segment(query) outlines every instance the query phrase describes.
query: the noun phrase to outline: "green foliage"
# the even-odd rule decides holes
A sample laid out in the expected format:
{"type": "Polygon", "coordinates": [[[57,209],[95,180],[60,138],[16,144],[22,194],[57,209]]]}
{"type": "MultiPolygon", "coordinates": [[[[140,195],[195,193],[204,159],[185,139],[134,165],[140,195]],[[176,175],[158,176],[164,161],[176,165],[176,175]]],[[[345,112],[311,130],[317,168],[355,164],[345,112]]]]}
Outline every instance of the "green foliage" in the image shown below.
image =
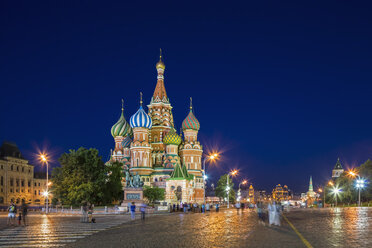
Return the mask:
{"type": "MultiPolygon", "coordinates": [[[[220,198],[221,199],[223,199],[227,197],[227,193],[226,189],[227,183],[227,174],[221,176],[217,183],[217,186],[215,190],[216,196],[220,198]]],[[[229,194],[229,202],[235,203],[235,192],[233,189],[234,184],[233,183],[231,177],[230,176],[228,182],[229,182],[228,186],[230,187],[229,194]]]]}
{"type": "MultiPolygon", "coordinates": [[[[341,189],[342,191],[339,195],[338,199],[338,203],[343,204],[352,204],[358,202],[358,191],[355,186],[355,182],[356,178],[351,178],[345,171],[341,176],[334,181],[335,186],[341,189]]],[[[361,192],[361,201],[368,201],[372,199],[372,185],[369,183],[372,179],[372,160],[367,160],[366,162],[356,169],[357,174],[362,178],[366,179],[367,183],[364,188],[361,192]]],[[[333,193],[332,195],[332,190],[333,186],[326,186],[326,203],[335,203],[335,197],[333,193]]]]}
{"type": "Polygon", "coordinates": [[[67,153],[62,154],[59,160],[61,167],[54,168],[52,172],[52,191],[55,198],[58,199],[61,204],[73,205],[75,206],[80,205],[84,202],[88,202],[96,204],[103,204],[110,203],[114,200],[119,199],[121,185],[120,184],[121,166],[118,162],[113,164],[109,167],[106,167],[103,162],[96,149],[87,149],[82,147],[77,150],[71,150],[67,153]]]}
{"type": "Polygon", "coordinates": [[[361,195],[362,201],[367,201],[372,199],[372,161],[368,159],[366,162],[359,167],[359,173],[362,178],[366,179],[367,183],[366,182],[365,187],[362,191],[361,195]]]}
{"type": "Polygon", "coordinates": [[[143,194],[145,198],[147,198],[150,203],[152,203],[156,201],[160,201],[165,199],[165,189],[161,188],[155,187],[152,188],[148,186],[144,186],[143,189],[143,194]]]}

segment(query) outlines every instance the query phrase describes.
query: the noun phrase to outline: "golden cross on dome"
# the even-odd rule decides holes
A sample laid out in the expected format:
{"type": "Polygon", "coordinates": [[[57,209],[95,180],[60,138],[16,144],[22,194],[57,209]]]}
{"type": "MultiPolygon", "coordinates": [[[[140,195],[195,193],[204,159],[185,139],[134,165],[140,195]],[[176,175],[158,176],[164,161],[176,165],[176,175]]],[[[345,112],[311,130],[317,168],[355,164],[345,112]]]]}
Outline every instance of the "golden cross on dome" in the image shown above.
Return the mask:
{"type": "Polygon", "coordinates": [[[192,110],[192,97],[190,97],[190,110],[192,110]]]}
{"type": "Polygon", "coordinates": [[[124,99],[120,99],[122,100],[122,111],[124,111],[124,99]]]}
{"type": "Polygon", "coordinates": [[[140,105],[142,106],[143,101],[142,100],[142,92],[140,92],[140,105]]]}
{"type": "Polygon", "coordinates": [[[162,49],[160,47],[160,60],[161,62],[162,54],[162,49]]]}

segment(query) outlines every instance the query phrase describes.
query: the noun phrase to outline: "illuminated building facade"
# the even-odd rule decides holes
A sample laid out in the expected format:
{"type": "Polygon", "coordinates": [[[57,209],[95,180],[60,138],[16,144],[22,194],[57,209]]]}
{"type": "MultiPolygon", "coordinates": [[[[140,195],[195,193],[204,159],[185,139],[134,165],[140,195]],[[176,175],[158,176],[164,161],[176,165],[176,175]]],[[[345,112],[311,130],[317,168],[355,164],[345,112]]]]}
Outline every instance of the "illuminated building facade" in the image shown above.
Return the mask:
{"type": "Polygon", "coordinates": [[[309,187],[308,192],[306,194],[308,198],[315,198],[316,194],[313,190],[312,178],[310,175],[309,187]]]}
{"type": "Polygon", "coordinates": [[[160,61],[156,64],[157,76],[157,82],[153,95],[149,104],[147,114],[142,105],[142,94],[138,111],[131,117],[128,124],[124,116],[124,105],[123,103],[121,116],[111,129],[111,133],[115,142],[115,148],[111,153],[111,158],[109,162],[119,161],[123,163],[125,168],[129,169],[132,175],[139,174],[145,185],[160,187],[166,189],[166,202],[179,202],[192,201],[199,202],[203,201],[204,194],[201,162],[203,150],[202,146],[198,140],[198,132],[200,128],[200,124],[194,114],[190,98],[190,111],[182,123],[183,139],[181,132],[178,134],[174,124],[172,107],[165,89],[164,80],[164,76],[165,66],[160,55],[160,61]]]}
{"type": "Polygon", "coordinates": [[[248,201],[251,203],[255,203],[255,194],[254,189],[252,184],[251,184],[248,191],[248,201]]]}
{"type": "Polygon", "coordinates": [[[291,197],[287,185],[284,185],[282,188],[281,184],[278,184],[272,192],[272,198],[276,201],[285,201],[290,200],[291,197]]]}
{"type": "Polygon", "coordinates": [[[34,166],[28,163],[30,162],[24,158],[16,144],[8,142],[4,142],[0,148],[0,205],[8,205],[12,202],[20,205],[23,199],[29,205],[45,205],[45,198],[42,193],[46,190],[46,183],[45,174],[38,173],[34,172],[34,166]]]}
{"type": "Polygon", "coordinates": [[[332,171],[332,178],[337,178],[341,176],[341,175],[344,171],[344,170],[340,161],[339,158],[338,158],[333,170],[332,171]]]}

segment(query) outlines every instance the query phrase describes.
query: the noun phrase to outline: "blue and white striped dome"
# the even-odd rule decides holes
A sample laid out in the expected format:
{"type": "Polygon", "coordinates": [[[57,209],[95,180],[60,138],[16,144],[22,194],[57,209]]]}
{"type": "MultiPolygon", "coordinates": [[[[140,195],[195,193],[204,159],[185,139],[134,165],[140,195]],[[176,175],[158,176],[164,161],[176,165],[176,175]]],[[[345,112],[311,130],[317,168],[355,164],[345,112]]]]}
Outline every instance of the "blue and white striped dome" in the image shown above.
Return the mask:
{"type": "Polygon", "coordinates": [[[130,126],[133,128],[140,127],[149,128],[149,130],[152,126],[152,121],[150,117],[144,110],[141,105],[139,109],[130,119],[130,126]]]}

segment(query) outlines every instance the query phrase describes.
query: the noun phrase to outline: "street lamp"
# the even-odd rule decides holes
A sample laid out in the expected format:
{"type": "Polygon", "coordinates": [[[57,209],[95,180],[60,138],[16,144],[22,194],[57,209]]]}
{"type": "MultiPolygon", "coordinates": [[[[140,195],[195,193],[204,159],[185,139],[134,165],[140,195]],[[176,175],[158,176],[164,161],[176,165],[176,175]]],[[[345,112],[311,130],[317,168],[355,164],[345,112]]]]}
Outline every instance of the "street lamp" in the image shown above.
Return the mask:
{"type": "Polygon", "coordinates": [[[355,186],[358,190],[358,205],[360,208],[361,204],[361,199],[360,201],[361,195],[361,188],[362,190],[365,186],[365,182],[366,183],[364,179],[359,176],[361,175],[359,175],[352,170],[351,169],[348,173],[350,176],[354,178],[357,177],[355,184],[355,186]]]}
{"type": "Polygon", "coordinates": [[[204,204],[206,203],[206,199],[205,194],[206,194],[205,189],[205,181],[207,178],[205,164],[206,164],[206,160],[210,160],[215,161],[213,160],[218,159],[218,153],[214,153],[214,154],[204,157],[203,162],[203,185],[204,193],[203,200],[204,204]]]}
{"type": "Polygon", "coordinates": [[[238,192],[238,200],[240,203],[241,195],[241,187],[240,189],[241,184],[245,185],[247,182],[247,180],[244,180],[239,183],[238,192]]]}
{"type": "Polygon", "coordinates": [[[46,191],[42,194],[45,196],[46,200],[45,199],[46,209],[46,214],[48,214],[49,210],[48,211],[49,205],[49,201],[48,203],[49,195],[49,189],[48,172],[48,162],[47,155],[45,154],[40,154],[39,156],[41,161],[46,164],[47,173],[46,174],[46,181],[47,179],[46,186],[46,191]]]}
{"type": "Polygon", "coordinates": [[[230,171],[227,175],[227,184],[226,188],[227,194],[227,208],[229,208],[229,189],[230,191],[229,182],[229,177],[230,175],[234,176],[239,172],[236,170],[232,170],[234,171],[230,171]]]}
{"type": "Polygon", "coordinates": [[[333,187],[331,192],[333,193],[331,194],[334,194],[336,202],[335,206],[337,207],[337,199],[338,195],[342,192],[341,189],[340,189],[337,187],[333,187]]]}

